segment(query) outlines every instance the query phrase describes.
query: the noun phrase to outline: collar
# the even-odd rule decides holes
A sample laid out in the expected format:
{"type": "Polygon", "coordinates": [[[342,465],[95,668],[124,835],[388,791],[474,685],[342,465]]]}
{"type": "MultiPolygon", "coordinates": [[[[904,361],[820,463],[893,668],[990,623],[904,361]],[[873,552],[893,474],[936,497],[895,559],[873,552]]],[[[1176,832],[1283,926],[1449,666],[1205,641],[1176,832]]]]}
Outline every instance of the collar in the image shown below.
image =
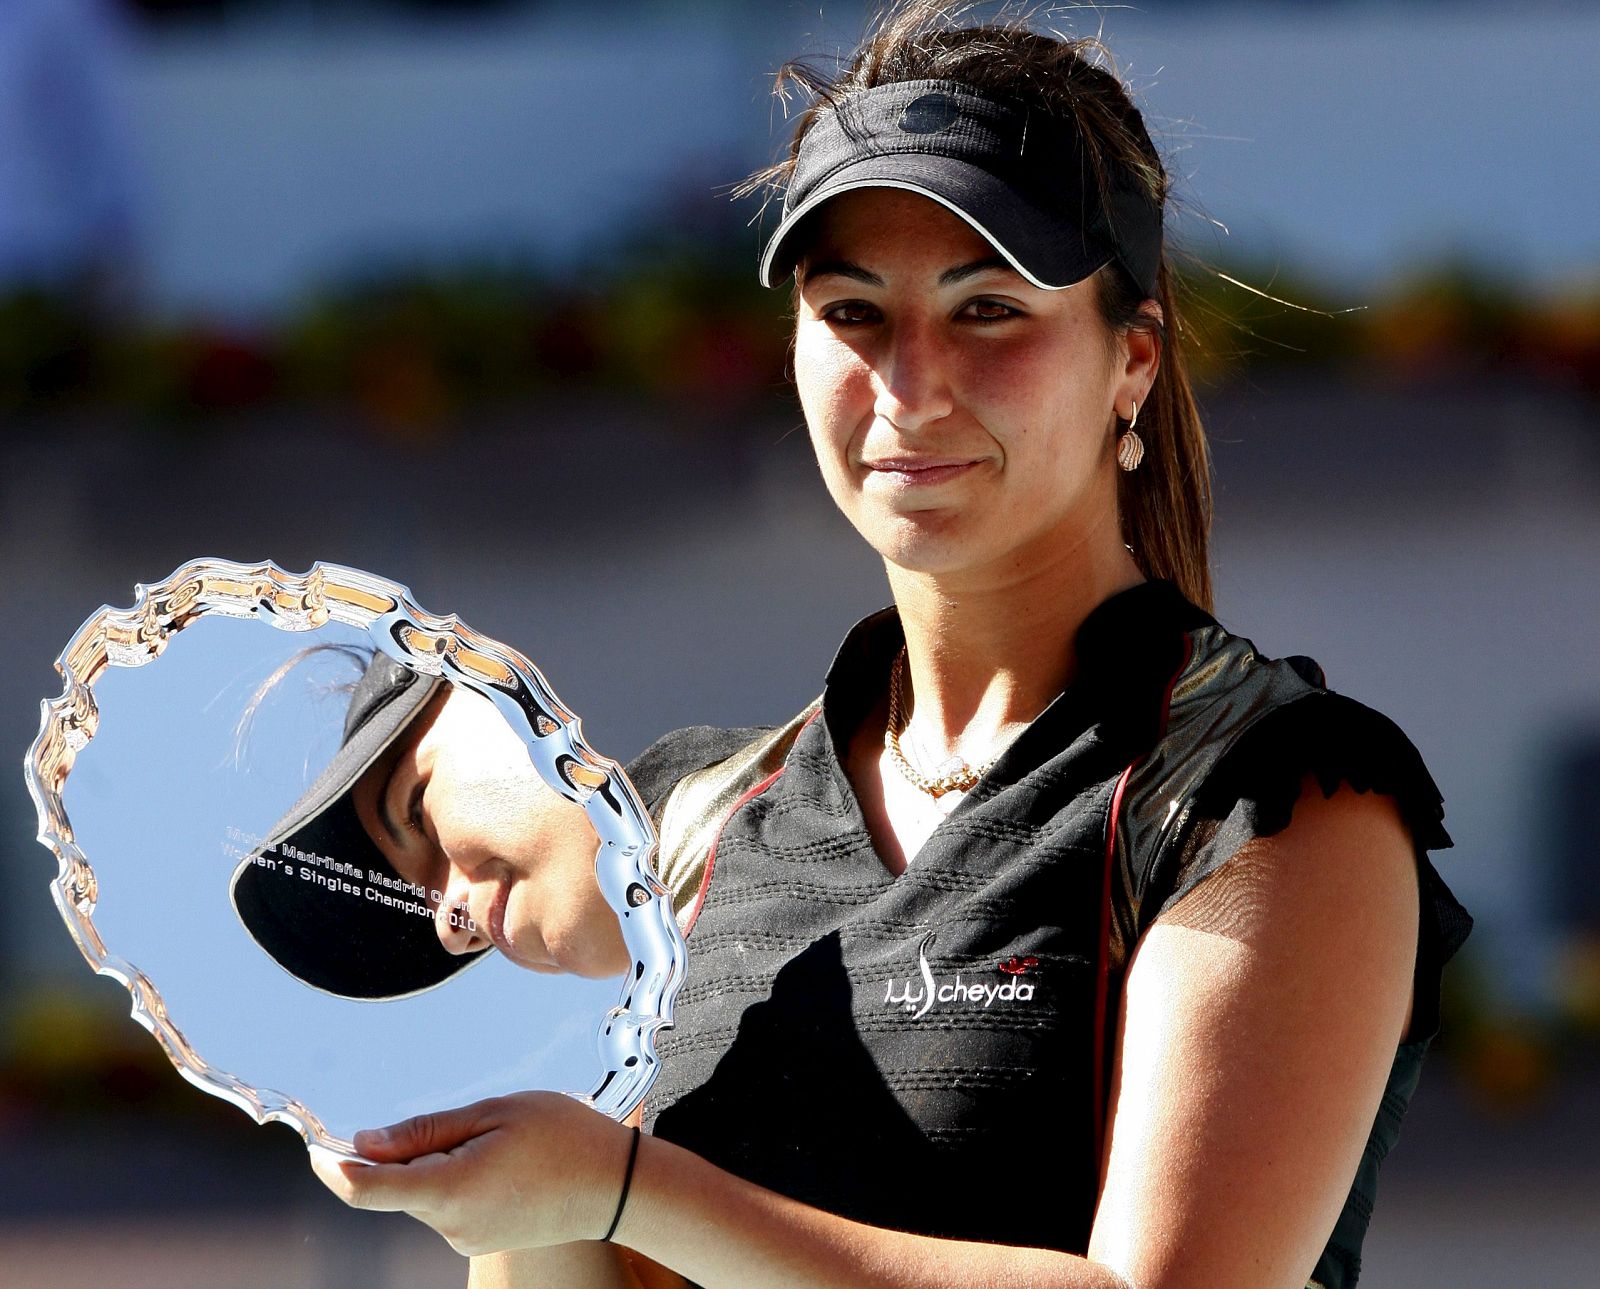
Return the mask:
{"type": "MultiPolygon", "coordinates": [[[[1160,735],[1168,687],[1186,654],[1186,632],[1215,624],[1215,619],[1186,599],[1170,581],[1152,579],[1115,594],[1096,606],[1080,626],[1075,639],[1076,677],[996,762],[989,775],[1002,785],[1013,781],[1093,726],[1132,757],[1160,735]]],[[[905,641],[897,609],[891,605],[860,620],[847,634],[828,670],[823,698],[824,723],[841,765],[850,737],[884,693],[893,660],[905,641]]]]}

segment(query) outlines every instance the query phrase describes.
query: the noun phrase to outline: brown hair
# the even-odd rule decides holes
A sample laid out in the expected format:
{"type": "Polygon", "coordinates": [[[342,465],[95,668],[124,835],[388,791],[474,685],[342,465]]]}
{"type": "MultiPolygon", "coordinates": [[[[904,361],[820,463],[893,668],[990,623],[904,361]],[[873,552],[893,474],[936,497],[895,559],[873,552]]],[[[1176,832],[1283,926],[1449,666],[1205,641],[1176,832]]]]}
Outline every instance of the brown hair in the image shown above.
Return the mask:
{"type": "MultiPolygon", "coordinates": [[[[968,22],[973,6],[941,0],[899,0],[882,14],[847,66],[835,76],[800,61],[787,62],[778,72],[773,93],[786,100],[791,87],[808,93],[812,100],[798,120],[787,158],[748,179],[741,191],[778,195],[788,183],[807,130],[851,94],[883,84],[924,79],[957,80],[984,94],[1008,98],[1075,124],[1108,208],[1112,175],[1132,176],[1164,208],[1169,200],[1169,179],[1138,111],[1097,38],[1071,38],[1033,30],[1029,16],[1008,6],[984,22],[968,22]]],[[[1138,431],[1147,448],[1142,468],[1119,474],[1118,504],[1124,538],[1146,576],[1170,579],[1192,601],[1209,610],[1212,594],[1208,549],[1212,505],[1209,451],[1181,346],[1184,333],[1165,249],[1156,278],[1161,321],[1142,311],[1145,295],[1118,263],[1107,264],[1095,277],[1102,318],[1113,333],[1152,329],[1160,335],[1163,355],[1153,384],[1139,412],[1138,431]]]]}

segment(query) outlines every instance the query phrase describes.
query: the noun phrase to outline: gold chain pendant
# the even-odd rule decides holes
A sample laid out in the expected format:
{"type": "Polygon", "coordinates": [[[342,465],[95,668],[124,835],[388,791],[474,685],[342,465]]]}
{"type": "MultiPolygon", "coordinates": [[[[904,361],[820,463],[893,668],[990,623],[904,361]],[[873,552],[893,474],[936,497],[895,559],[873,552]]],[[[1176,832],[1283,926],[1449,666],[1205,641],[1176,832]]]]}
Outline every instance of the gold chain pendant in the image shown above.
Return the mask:
{"type": "Polygon", "coordinates": [[[965,792],[973,788],[992,765],[992,761],[975,768],[960,757],[953,757],[940,768],[944,771],[936,776],[925,776],[911,764],[902,751],[900,740],[903,724],[901,696],[907,650],[903,647],[896,657],[892,668],[889,691],[890,709],[885,734],[885,746],[896,769],[912,786],[936,799],[952,792],[965,792]]]}

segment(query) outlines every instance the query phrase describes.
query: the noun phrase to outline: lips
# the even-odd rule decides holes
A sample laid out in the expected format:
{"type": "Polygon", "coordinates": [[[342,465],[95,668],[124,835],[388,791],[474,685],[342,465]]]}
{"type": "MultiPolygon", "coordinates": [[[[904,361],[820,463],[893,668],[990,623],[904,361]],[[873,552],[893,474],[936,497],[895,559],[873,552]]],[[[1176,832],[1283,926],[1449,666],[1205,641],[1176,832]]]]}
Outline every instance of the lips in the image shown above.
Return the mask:
{"type": "Polygon", "coordinates": [[[515,956],[505,931],[505,919],[511,884],[508,880],[502,880],[497,886],[489,908],[486,920],[486,928],[493,944],[508,957],[514,958],[515,956]]]}
{"type": "Polygon", "coordinates": [[[864,468],[888,482],[904,487],[929,486],[956,478],[977,466],[977,460],[962,458],[930,457],[895,457],[863,462],[864,468]]]}
{"type": "Polygon", "coordinates": [[[509,960],[522,967],[540,972],[554,971],[558,969],[537,931],[527,927],[522,928],[524,942],[519,946],[507,932],[505,924],[513,879],[507,876],[497,886],[483,925],[495,947],[509,960]]]}

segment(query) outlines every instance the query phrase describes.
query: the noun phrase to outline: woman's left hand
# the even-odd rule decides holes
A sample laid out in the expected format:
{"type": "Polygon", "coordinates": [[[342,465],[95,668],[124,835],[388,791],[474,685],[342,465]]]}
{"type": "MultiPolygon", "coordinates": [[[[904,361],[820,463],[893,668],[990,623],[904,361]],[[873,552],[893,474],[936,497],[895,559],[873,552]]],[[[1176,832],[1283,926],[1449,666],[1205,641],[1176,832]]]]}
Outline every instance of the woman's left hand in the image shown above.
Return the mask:
{"type": "Polygon", "coordinates": [[[353,1207],[381,1211],[405,1211],[433,1228],[460,1253],[472,1255],[601,1238],[611,1221],[627,1167],[631,1130],[569,1097],[552,1092],[529,1092],[479,1102],[460,1109],[419,1116],[389,1128],[356,1133],[354,1146],[371,1164],[346,1163],[313,1153],[313,1168],[326,1185],[353,1207]]]}

